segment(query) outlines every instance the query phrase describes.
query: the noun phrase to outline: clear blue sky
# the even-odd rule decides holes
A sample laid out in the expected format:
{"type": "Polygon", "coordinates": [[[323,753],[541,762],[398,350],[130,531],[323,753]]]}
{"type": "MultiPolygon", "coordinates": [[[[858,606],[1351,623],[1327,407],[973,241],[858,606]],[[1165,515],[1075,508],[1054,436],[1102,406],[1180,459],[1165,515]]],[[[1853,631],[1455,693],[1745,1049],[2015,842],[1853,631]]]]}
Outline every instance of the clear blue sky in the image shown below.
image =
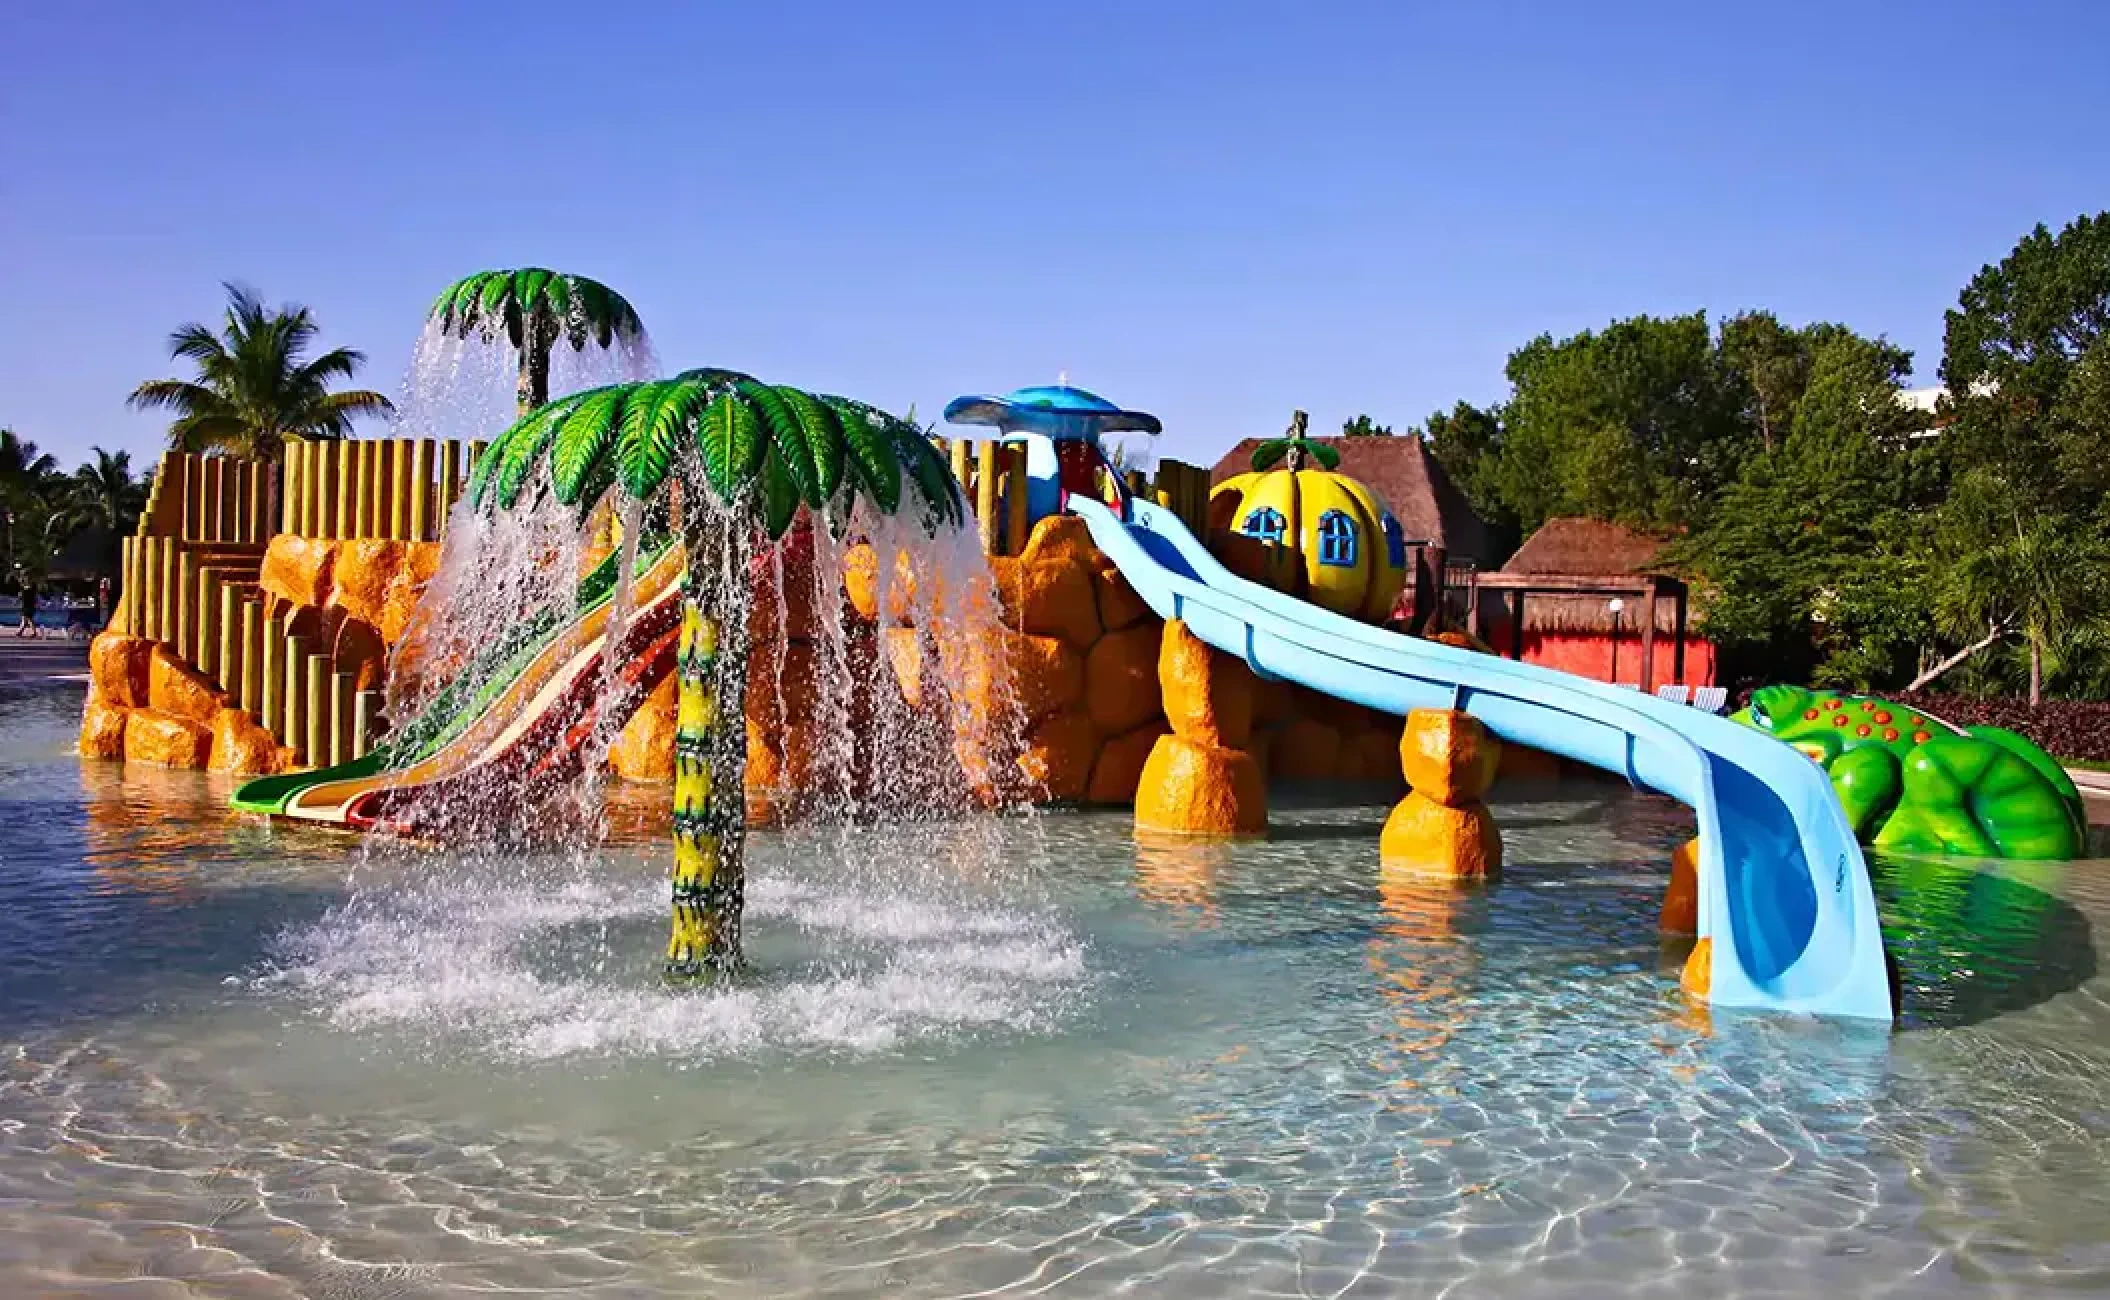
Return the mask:
{"type": "Polygon", "coordinates": [[[537,263],[604,278],[636,303],[670,369],[715,363],[931,414],[954,394],[1070,379],[1166,419],[1166,454],[1210,458],[1238,436],[1276,431],[1302,405],[1322,430],[1363,409],[1402,427],[1455,400],[1500,398],[1506,354],[1538,332],[1567,333],[1631,313],[1768,306],[1791,320],[1835,318],[1912,348],[1931,383],[1945,309],[1967,277],[2031,226],[2110,206],[2110,3],[1969,4],[1189,3],[543,3],[538,0],[238,0],[190,4],[21,1],[0,6],[0,421],[73,462],[93,443],[152,453],[164,422],[121,405],[137,381],[173,372],[162,341],[176,322],[216,316],[224,278],[314,307],[330,341],[366,350],[371,386],[396,391],[424,310],[442,284],[473,269],[537,263]]]}

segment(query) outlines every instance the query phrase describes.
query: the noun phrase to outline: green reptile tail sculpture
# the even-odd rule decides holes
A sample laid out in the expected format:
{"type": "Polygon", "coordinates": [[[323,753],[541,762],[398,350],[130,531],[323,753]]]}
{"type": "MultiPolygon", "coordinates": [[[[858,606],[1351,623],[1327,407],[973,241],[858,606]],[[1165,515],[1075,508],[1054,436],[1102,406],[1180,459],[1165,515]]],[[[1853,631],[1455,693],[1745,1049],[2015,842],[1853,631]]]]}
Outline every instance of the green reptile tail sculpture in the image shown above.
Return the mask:
{"type": "Polygon", "coordinates": [[[2079,857],[2086,840],[2086,816],[2077,788],[2056,761],[2030,741],[2014,732],[1992,727],[1961,728],[1905,706],[1874,698],[1775,685],[1760,689],[1734,719],[1796,746],[1825,768],[1859,839],[1879,850],[2041,860],[2079,857]]]}

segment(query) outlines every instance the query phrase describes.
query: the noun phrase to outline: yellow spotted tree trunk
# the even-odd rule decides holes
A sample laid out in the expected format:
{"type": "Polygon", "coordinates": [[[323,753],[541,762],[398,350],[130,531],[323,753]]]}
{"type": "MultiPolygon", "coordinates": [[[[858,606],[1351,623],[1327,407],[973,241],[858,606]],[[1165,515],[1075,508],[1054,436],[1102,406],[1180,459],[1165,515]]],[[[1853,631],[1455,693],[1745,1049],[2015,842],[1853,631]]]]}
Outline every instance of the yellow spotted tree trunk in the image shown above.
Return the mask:
{"type": "Polygon", "coordinates": [[[667,976],[684,979],[731,972],[741,964],[740,932],[744,893],[745,762],[746,754],[744,645],[738,633],[727,637],[727,623],[706,610],[693,562],[685,580],[677,666],[678,704],[673,818],[672,931],[666,959],[667,976]]]}

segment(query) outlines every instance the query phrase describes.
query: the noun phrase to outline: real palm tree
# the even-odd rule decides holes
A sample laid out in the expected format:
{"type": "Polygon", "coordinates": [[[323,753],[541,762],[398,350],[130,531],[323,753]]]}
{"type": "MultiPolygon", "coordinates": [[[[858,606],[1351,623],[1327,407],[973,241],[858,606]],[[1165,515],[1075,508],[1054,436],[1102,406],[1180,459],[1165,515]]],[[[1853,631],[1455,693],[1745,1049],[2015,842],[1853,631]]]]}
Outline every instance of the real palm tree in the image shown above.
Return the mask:
{"type": "Polygon", "coordinates": [[[56,458],[39,450],[34,442],[21,438],[11,430],[0,430],[0,521],[4,521],[4,530],[0,530],[0,563],[4,563],[0,576],[12,576],[18,583],[26,580],[26,572],[44,534],[54,483],[60,478],[56,458]]]}
{"type": "Polygon", "coordinates": [[[12,498],[42,495],[59,474],[55,457],[40,451],[34,442],[21,438],[12,430],[0,429],[0,493],[12,498]]]}
{"type": "Polygon", "coordinates": [[[622,384],[572,394],[538,409],[500,435],[477,462],[468,491],[474,505],[489,510],[513,508],[530,486],[585,514],[612,492],[647,505],[664,501],[674,480],[682,483],[682,539],[687,549],[679,646],[671,936],[665,964],[669,976],[690,977],[737,968],[744,892],[746,613],[752,595],[747,562],[759,547],[782,537],[802,506],[840,525],[859,500],[892,515],[910,498],[928,530],[961,526],[964,513],[957,486],[930,442],[913,425],[858,402],[764,384],[736,372],[697,369],[668,380],[622,384]]]}
{"type": "Polygon", "coordinates": [[[446,336],[495,340],[501,330],[519,354],[518,409],[523,416],[549,402],[550,356],[559,337],[568,340],[575,351],[584,349],[590,339],[605,349],[618,339],[631,340],[643,335],[642,323],[631,305],[616,292],[592,279],[535,268],[482,272],[460,279],[441,293],[427,316],[446,336]]]}
{"type": "Polygon", "coordinates": [[[228,308],[219,334],[199,322],[183,324],[168,337],[172,358],[191,361],[198,371],[195,380],[163,379],[140,384],[127,400],[135,409],[164,409],[177,413],[167,432],[170,448],[187,452],[240,454],[268,461],[278,460],[286,440],[340,439],[349,435],[356,417],[386,415],[394,409],[388,398],[369,390],[330,391],[333,381],[350,381],[366,358],[357,350],[338,347],[311,359],[306,355],[320,333],[310,310],[296,304],[268,310],[250,290],[228,283],[228,308]]]}
{"type": "Polygon", "coordinates": [[[129,452],[111,453],[98,446],[92,448],[94,459],[79,466],[65,483],[62,509],[69,528],[99,527],[119,536],[132,532],[146,503],[147,484],[132,474],[129,452]]]}

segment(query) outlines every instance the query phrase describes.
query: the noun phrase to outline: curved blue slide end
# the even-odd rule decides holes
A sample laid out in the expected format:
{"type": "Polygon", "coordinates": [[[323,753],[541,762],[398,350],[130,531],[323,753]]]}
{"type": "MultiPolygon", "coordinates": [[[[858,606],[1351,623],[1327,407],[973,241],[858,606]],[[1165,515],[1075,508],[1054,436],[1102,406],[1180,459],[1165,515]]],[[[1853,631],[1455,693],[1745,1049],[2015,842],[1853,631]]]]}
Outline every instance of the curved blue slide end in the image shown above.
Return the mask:
{"type": "Polygon", "coordinates": [[[1711,1002],[1723,1006],[1890,1020],[1893,1007],[1874,899],[1861,849],[1822,769],[1781,741],[1714,715],[1573,675],[1393,633],[1340,616],[1232,575],[1168,510],[1138,499],[1125,503],[1126,517],[1098,501],[1071,495],[1064,507],[1084,520],[1097,546],[1159,617],[1180,619],[1207,645],[1242,658],[1263,678],[1283,680],[1398,716],[1417,708],[1464,709],[1501,737],[1609,770],[1693,807],[1699,828],[1699,929],[1712,942],[1711,1002]]]}

